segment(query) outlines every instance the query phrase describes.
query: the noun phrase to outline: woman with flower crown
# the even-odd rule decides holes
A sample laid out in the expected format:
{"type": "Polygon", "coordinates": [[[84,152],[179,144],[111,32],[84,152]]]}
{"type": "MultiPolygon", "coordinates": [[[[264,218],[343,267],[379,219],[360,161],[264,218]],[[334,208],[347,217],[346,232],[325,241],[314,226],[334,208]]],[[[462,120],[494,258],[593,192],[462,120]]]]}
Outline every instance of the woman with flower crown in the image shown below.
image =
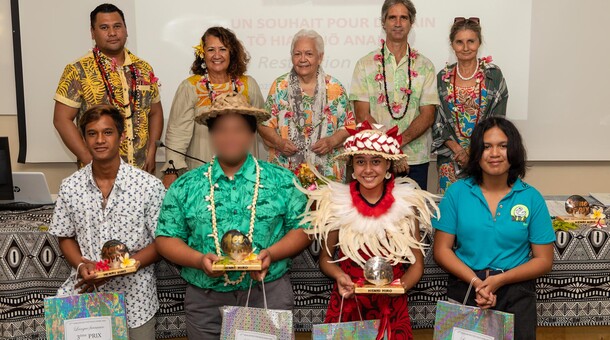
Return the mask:
{"type": "Polygon", "coordinates": [[[354,180],[349,185],[329,181],[315,190],[302,189],[309,197],[309,207],[315,203],[316,209],[308,209],[302,223],[310,223],[310,228],[305,231],[321,242],[322,248],[319,261],[321,270],[336,281],[331,296],[325,322],[330,323],[360,320],[360,313],[363,319],[381,319],[378,339],[386,333],[390,339],[413,339],[406,294],[420,279],[423,273],[424,249],[420,229],[428,233],[436,207],[431,194],[417,188],[417,184],[409,178],[395,178],[392,168],[393,162],[406,158],[400,149],[401,137],[396,126],[384,132],[381,125],[371,126],[366,120],[355,130],[348,129],[350,135],[344,143],[344,151],[338,158],[351,162],[354,170],[352,176],[354,180]],[[404,286],[405,294],[397,295],[355,294],[355,285],[361,284],[364,277],[363,270],[366,260],[375,256],[383,258],[393,266],[394,283],[404,286]]]}
{"type": "Polygon", "coordinates": [[[192,75],[183,81],[179,86],[174,97],[165,136],[166,154],[166,162],[162,169],[165,173],[163,181],[167,188],[176,179],[178,174],[202,165],[197,161],[186,158],[173,150],[190,155],[209,162],[212,156],[207,126],[194,124],[194,118],[201,113],[209,110],[215,97],[223,93],[239,93],[245,96],[250,104],[257,108],[262,108],[264,101],[258,84],[252,77],[245,74],[249,60],[246,50],[233,32],[223,27],[210,27],[203,35],[195,49],[195,59],[191,67],[192,75]]]}
{"type": "Polygon", "coordinates": [[[441,105],[437,106],[435,122],[432,128],[433,138],[432,151],[437,153],[437,162],[439,181],[439,192],[444,193],[448,187],[460,177],[461,170],[468,162],[471,135],[474,128],[481,120],[494,116],[505,117],[508,98],[508,91],[505,80],[499,67],[491,63],[491,56],[477,59],[479,48],[482,42],[481,28],[479,18],[456,17],[451,28],[449,38],[457,59],[457,63],[445,67],[437,76],[438,91],[441,105]]]}

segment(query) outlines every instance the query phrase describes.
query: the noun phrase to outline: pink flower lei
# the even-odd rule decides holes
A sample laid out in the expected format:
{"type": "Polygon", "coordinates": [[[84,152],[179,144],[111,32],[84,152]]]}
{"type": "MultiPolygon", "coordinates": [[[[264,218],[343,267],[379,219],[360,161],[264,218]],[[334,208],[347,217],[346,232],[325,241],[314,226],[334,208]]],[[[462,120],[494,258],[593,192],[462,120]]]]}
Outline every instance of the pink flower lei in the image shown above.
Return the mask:
{"type": "Polygon", "coordinates": [[[375,79],[379,84],[380,91],[377,100],[378,104],[386,105],[389,113],[393,119],[397,120],[401,119],[405,116],[408,109],[412,92],[412,80],[418,76],[418,72],[411,69],[411,66],[419,55],[417,50],[413,49],[408,44],[408,67],[407,71],[408,79],[408,87],[401,87],[400,90],[403,94],[401,102],[405,101],[406,96],[406,103],[401,114],[402,103],[396,102],[390,103],[387,87],[385,65],[385,41],[381,38],[381,48],[380,53],[374,55],[374,59],[378,67],[378,72],[375,76],[375,79]]]}

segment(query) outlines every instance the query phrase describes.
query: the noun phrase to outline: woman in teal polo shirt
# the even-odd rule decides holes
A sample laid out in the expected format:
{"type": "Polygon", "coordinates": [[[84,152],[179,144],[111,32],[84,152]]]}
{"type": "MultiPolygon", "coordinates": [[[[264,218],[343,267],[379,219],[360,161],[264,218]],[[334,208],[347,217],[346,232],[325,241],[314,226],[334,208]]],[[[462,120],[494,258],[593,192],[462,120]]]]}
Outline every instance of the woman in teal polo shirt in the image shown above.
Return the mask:
{"type": "Polygon", "coordinates": [[[553,259],[553,244],[555,237],[549,213],[542,195],[534,188],[522,181],[526,171],[526,154],[520,134],[514,125],[506,119],[493,117],[480,122],[473,131],[471,143],[471,153],[465,170],[468,177],[453,184],[447,191],[440,204],[441,218],[432,222],[436,230],[434,242],[434,258],[439,265],[449,272],[447,294],[450,299],[462,301],[470,284],[475,288],[468,299],[468,304],[513,313],[515,317],[515,339],[536,339],[536,302],[535,279],[551,271],[553,259]]]}

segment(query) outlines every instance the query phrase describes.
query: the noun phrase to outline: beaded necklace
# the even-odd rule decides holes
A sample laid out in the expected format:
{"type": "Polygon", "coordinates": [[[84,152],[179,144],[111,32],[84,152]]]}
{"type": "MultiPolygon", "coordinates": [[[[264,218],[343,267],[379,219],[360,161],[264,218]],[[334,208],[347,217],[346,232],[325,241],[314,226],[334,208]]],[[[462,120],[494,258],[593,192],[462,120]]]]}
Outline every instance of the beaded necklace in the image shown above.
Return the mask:
{"type": "MultiPolygon", "coordinates": [[[[448,94],[446,98],[447,103],[452,106],[452,111],[455,117],[457,127],[456,128],[461,137],[468,139],[472,137],[464,133],[460,125],[460,119],[464,117],[467,114],[464,106],[458,102],[456,80],[457,76],[457,65],[451,70],[448,69],[448,64],[445,68],[445,74],[442,78],[447,84],[447,90],[448,94]]],[[[479,122],[481,115],[481,110],[483,103],[482,89],[485,76],[484,74],[484,70],[487,64],[491,59],[491,57],[487,57],[480,60],[476,71],[470,79],[474,77],[476,81],[475,92],[478,96],[475,126],[479,122]]]]}
{"type": "Polygon", "coordinates": [[[408,82],[408,87],[399,89],[403,94],[402,101],[406,98],[406,103],[402,114],[400,111],[402,105],[398,102],[394,102],[390,106],[389,96],[387,87],[385,57],[385,42],[382,38],[381,43],[381,47],[380,54],[377,54],[373,57],[378,64],[378,68],[382,69],[380,73],[376,75],[375,80],[379,82],[380,86],[380,94],[378,97],[378,103],[384,103],[387,108],[390,115],[393,119],[398,120],[402,119],[406,115],[410,102],[412,91],[412,79],[418,76],[417,72],[411,69],[412,64],[418,56],[418,52],[408,44],[408,48],[407,52],[408,58],[408,66],[407,70],[408,82]]]}
{"type": "MultiPolygon", "coordinates": [[[[213,102],[217,94],[213,87],[211,82],[209,78],[208,72],[205,72],[202,76],[201,82],[205,85],[208,92],[208,96],[212,102],[213,102]]],[[[239,93],[239,86],[242,86],[243,84],[239,79],[235,77],[231,77],[231,83],[233,90],[235,93],[239,93]]]]}
{"type": "MultiPolygon", "coordinates": [[[[106,68],[107,61],[103,60],[100,49],[96,47],[92,50],[94,57],[94,59],[99,71],[107,94],[112,104],[120,110],[130,107],[131,111],[131,115],[124,118],[127,119],[137,117],[136,125],[138,125],[140,116],[136,112],[138,104],[141,100],[140,96],[137,90],[138,80],[140,77],[140,73],[133,63],[127,66],[131,74],[129,93],[129,97],[127,103],[123,103],[118,100],[115,93],[116,89],[109,79],[109,72],[106,68]]],[[[117,66],[111,64],[111,68],[114,70],[117,66]]]]}

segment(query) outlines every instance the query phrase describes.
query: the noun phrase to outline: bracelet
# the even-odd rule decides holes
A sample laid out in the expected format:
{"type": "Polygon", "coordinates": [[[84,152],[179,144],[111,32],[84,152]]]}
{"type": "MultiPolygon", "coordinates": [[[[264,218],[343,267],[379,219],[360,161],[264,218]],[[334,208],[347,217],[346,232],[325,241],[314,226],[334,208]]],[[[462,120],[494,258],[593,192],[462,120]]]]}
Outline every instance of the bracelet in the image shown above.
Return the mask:
{"type": "Polygon", "coordinates": [[[84,264],[86,263],[82,262],[80,263],[79,263],[76,269],[77,269],[76,277],[78,278],[78,277],[80,273],[79,271],[81,266],[86,265],[84,264]]]}
{"type": "Polygon", "coordinates": [[[479,279],[476,275],[475,277],[472,278],[470,282],[470,285],[473,285],[475,281],[479,279]]]}

